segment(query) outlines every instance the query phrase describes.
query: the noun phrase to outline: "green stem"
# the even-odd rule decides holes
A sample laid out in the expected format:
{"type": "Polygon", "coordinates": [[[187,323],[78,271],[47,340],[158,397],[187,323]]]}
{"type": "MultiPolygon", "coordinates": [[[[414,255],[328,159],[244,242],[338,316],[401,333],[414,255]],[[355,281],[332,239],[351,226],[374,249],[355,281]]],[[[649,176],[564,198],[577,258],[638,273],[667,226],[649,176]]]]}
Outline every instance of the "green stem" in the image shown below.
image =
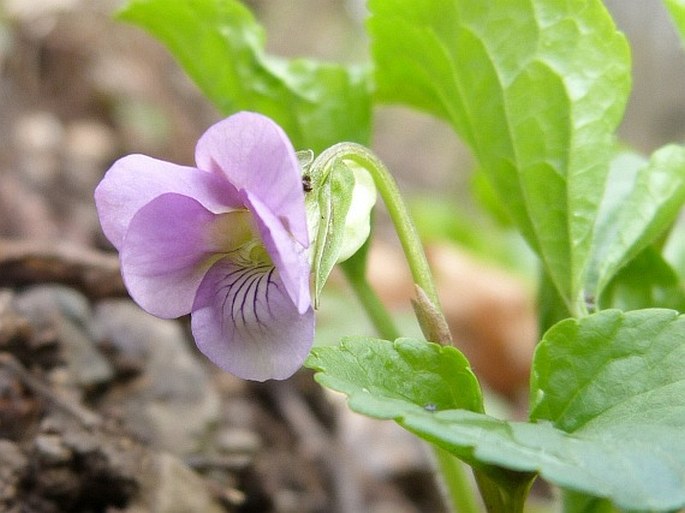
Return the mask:
{"type": "Polygon", "coordinates": [[[488,513],[523,513],[526,500],[535,477],[532,473],[520,473],[498,469],[503,475],[499,477],[507,482],[504,485],[481,470],[474,470],[474,474],[488,513]]]}
{"type": "Polygon", "coordinates": [[[464,464],[448,452],[436,446],[431,445],[435,459],[443,479],[448,495],[451,500],[455,511],[459,513],[478,513],[479,509],[472,485],[467,476],[464,464]]]}
{"type": "Polygon", "coordinates": [[[364,167],[372,176],[377,189],[385,204],[405,254],[414,282],[423,289],[426,294],[438,309],[439,307],[438,295],[433,281],[431,272],[420,239],[395,181],[391,174],[385,166],[371,151],[359,144],[346,142],[338,144],[324,151],[319,157],[325,167],[327,161],[333,161],[339,159],[352,161],[364,167]]]}
{"type": "MultiPolygon", "coordinates": [[[[405,254],[414,281],[432,303],[433,310],[440,316],[443,323],[437,292],[423,247],[408,210],[395,181],[390,172],[380,160],[365,147],[355,143],[340,143],[324,151],[318,158],[324,167],[336,159],[352,161],[364,167],[372,176],[377,189],[385,204],[405,254]]],[[[431,445],[438,466],[453,510],[459,513],[479,513],[473,489],[465,472],[465,465],[449,453],[435,446],[431,445]]],[[[350,281],[381,335],[394,340],[397,332],[385,308],[375,295],[363,275],[361,278],[349,268],[346,275],[355,275],[350,281]]],[[[434,340],[444,344],[451,340],[434,340]]],[[[422,323],[422,328],[427,337],[426,329],[422,323]]]]}
{"type": "Polygon", "coordinates": [[[359,273],[354,269],[343,262],[341,267],[348,281],[352,287],[380,337],[389,340],[394,340],[400,337],[400,333],[395,324],[391,316],[370,285],[367,280],[365,274],[359,273]]]}

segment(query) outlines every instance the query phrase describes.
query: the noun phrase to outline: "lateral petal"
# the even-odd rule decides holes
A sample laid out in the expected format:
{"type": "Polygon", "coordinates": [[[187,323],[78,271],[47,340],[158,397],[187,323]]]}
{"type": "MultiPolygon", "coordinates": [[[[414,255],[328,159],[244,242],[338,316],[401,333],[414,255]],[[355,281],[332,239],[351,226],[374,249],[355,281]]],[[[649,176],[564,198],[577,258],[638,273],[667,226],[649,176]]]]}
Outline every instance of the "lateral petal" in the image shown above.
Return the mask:
{"type": "Polygon", "coordinates": [[[211,236],[212,224],[216,217],[196,200],[179,194],[167,193],[157,197],[138,210],[131,220],[120,253],[123,279],[131,296],[143,309],[156,316],[166,318],[174,318],[190,313],[197,290],[206,272],[217,259],[221,258],[211,236]]]}
{"type": "Polygon", "coordinates": [[[138,210],[157,196],[166,193],[178,193],[193,198],[210,211],[216,213],[225,212],[242,206],[239,195],[233,186],[214,174],[190,167],[182,166],[141,155],[130,155],[120,159],[113,164],[95,190],[95,201],[103,232],[119,251],[131,220],[138,210]]]}
{"type": "Polygon", "coordinates": [[[311,305],[311,297],[309,284],[310,274],[309,251],[293,238],[280,221],[260,199],[246,192],[245,202],[253,215],[262,240],[273,263],[278,271],[286,291],[300,313],[304,313],[311,305]]]}

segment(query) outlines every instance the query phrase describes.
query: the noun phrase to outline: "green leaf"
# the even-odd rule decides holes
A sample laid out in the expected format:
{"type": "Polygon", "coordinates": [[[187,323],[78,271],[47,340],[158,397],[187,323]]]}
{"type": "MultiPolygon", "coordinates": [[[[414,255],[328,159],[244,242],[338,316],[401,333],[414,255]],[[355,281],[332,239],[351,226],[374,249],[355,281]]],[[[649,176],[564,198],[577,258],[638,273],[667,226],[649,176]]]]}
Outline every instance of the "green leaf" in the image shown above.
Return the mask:
{"type": "Polygon", "coordinates": [[[679,277],[680,282],[685,284],[685,211],[674,223],[668,235],[665,239],[662,251],[662,255],[679,277]]]}
{"type": "Polygon", "coordinates": [[[670,145],[656,151],[648,163],[635,153],[619,152],[612,161],[594,231],[592,249],[587,269],[585,295],[597,298],[616,272],[650,244],[672,224],[685,200],[685,147],[670,145]]]}
{"type": "Polygon", "coordinates": [[[253,110],[269,116],[282,126],[297,148],[309,148],[317,153],[329,146],[343,140],[365,143],[369,139],[371,119],[369,73],[365,67],[349,67],[303,59],[286,60],[266,54],[264,48],[265,36],[263,30],[246,7],[236,0],[197,0],[179,1],[157,0],[131,0],[119,13],[119,18],[143,27],[166,45],[190,76],[222,113],[229,114],[239,110],[253,110]]]}
{"type": "Polygon", "coordinates": [[[349,337],[342,340],[341,345],[313,348],[305,366],[317,371],[316,380],[323,385],[347,394],[350,398],[350,405],[355,411],[377,418],[393,418],[405,408],[412,410],[416,407],[430,411],[459,408],[477,411],[482,411],[482,396],[479,384],[465,357],[456,348],[440,346],[417,339],[401,338],[394,342],[366,337],[349,337]]]}
{"type": "Polygon", "coordinates": [[[685,424],[685,317],[672,310],[648,309],[626,313],[615,310],[607,310],[580,320],[564,320],[548,331],[535,353],[531,389],[531,419],[552,421],[556,427],[573,434],[577,438],[605,443],[606,447],[595,456],[597,470],[606,465],[607,472],[596,477],[608,484],[607,477],[611,476],[619,496],[581,488],[577,488],[594,495],[613,498],[620,506],[631,509],[667,510],[685,506],[685,439],[682,435],[685,424]]]}
{"type": "MultiPolygon", "coordinates": [[[[570,319],[560,322],[547,332],[538,346],[534,357],[531,387],[531,419],[547,419],[564,431],[572,432],[589,423],[597,423],[597,415],[612,415],[629,404],[645,403],[655,394],[669,394],[668,387],[685,387],[685,317],[679,317],[676,311],[662,309],[648,309],[624,313],[617,310],[606,310],[579,320],[570,319]]],[[[664,421],[664,426],[668,423],[664,418],[644,419],[644,411],[635,408],[631,421],[664,421]]],[[[685,406],[685,396],[666,395],[671,398],[674,411],[685,406]]],[[[653,403],[642,408],[665,406],[653,403]]]]}
{"type": "Polygon", "coordinates": [[[615,513],[616,511],[610,501],[571,491],[565,491],[563,495],[563,513],[615,513]]]}
{"type": "Polygon", "coordinates": [[[609,498],[622,508],[660,511],[685,507],[685,439],[682,435],[685,424],[685,318],[672,311],[655,309],[625,313],[609,310],[577,320],[562,321],[547,332],[535,355],[532,395],[532,422],[508,422],[467,409],[475,397],[469,393],[475,380],[457,351],[403,338],[394,343],[369,339],[351,339],[339,348],[315,348],[307,364],[317,371],[318,382],[347,394],[352,410],[378,418],[391,418],[419,436],[442,447],[490,475],[496,475],[498,468],[524,472],[537,472],[554,484],[594,496],[609,498]]]}
{"type": "Polygon", "coordinates": [[[600,309],[611,308],[616,308],[624,311],[652,307],[668,308],[680,311],[685,311],[685,289],[676,272],[654,247],[650,246],[623,268],[619,272],[605,289],[600,298],[599,305],[600,309]]]}
{"type": "Polygon", "coordinates": [[[568,306],[560,296],[558,290],[551,281],[547,274],[542,268],[539,276],[537,297],[538,311],[538,332],[543,333],[560,321],[571,317],[568,306]]]}
{"type": "Polygon", "coordinates": [[[481,167],[476,167],[472,173],[470,183],[472,195],[478,204],[483,208],[485,212],[489,213],[496,222],[504,227],[508,227],[512,226],[512,222],[507,210],[484,171],[481,167]]]}
{"type": "Polygon", "coordinates": [[[580,294],[594,226],[613,149],[614,131],[622,116],[630,86],[629,47],[599,0],[517,0],[484,2],[480,0],[371,0],[369,28],[376,71],[377,95],[380,101],[405,103],[447,119],[473,151],[509,213],[532,247],[539,253],[555,286],[572,309],[580,294]]]}
{"type": "Polygon", "coordinates": [[[681,39],[684,45],[685,43],[685,0],[664,0],[667,8],[680,34],[681,39]]]}

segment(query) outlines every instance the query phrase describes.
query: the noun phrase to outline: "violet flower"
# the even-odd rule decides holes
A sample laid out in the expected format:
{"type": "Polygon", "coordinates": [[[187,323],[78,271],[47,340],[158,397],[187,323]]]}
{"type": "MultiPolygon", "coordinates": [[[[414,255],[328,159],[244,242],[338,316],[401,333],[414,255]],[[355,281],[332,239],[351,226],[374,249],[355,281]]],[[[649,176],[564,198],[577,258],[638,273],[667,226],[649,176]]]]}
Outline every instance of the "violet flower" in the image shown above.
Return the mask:
{"type": "Polygon", "coordinates": [[[309,288],[308,234],[300,169],[293,147],[281,128],[267,117],[243,111],[209,127],[197,142],[195,157],[197,167],[186,167],[140,155],[129,155],[115,162],[95,191],[95,201],[104,233],[120,253],[123,280],[132,298],[149,313],[164,318],[173,318],[191,313],[191,330],[199,349],[219,367],[242,378],[258,380],[287,378],[299,368],[308,354],[313,339],[314,319],[309,288]]]}

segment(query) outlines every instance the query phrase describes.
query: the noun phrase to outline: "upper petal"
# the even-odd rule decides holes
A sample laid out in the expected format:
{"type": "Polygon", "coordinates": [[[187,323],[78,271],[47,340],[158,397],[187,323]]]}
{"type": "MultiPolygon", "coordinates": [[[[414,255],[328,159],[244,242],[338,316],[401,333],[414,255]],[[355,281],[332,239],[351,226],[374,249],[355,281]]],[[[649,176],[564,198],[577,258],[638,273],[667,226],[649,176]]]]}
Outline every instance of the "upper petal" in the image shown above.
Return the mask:
{"type": "Polygon", "coordinates": [[[181,166],[142,155],[130,155],[120,159],[113,164],[95,190],[95,201],[103,232],[119,251],[132,218],[140,208],[154,198],[165,193],[179,193],[193,198],[213,213],[218,213],[241,207],[240,197],[234,187],[219,177],[196,168],[181,166]]]}
{"type": "Polygon", "coordinates": [[[271,266],[242,267],[225,258],[216,262],[207,273],[199,288],[191,316],[191,328],[198,347],[210,360],[223,369],[241,378],[262,381],[268,379],[284,379],[292,375],[303,363],[312,344],[314,333],[314,314],[311,308],[301,315],[284,290],[277,271],[271,266]]]}
{"type": "Polygon", "coordinates": [[[311,305],[311,299],[309,283],[311,269],[307,249],[292,237],[279,220],[259,198],[253,197],[250,193],[246,193],[245,202],[253,215],[263,243],[277,270],[287,293],[297,308],[299,312],[304,313],[311,305]]]}
{"type": "Polygon", "coordinates": [[[202,206],[198,201],[179,194],[167,193],[157,197],[138,210],[132,219],[122,245],[120,254],[123,278],[130,295],[143,309],[159,317],[172,318],[190,313],[197,290],[206,272],[220,256],[214,253],[217,249],[211,235],[212,223],[217,217],[202,206]]]}
{"type": "Polygon", "coordinates": [[[296,239],[304,246],[308,246],[308,233],[306,223],[302,179],[298,161],[292,145],[283,130],[269,118],[252,112],[241,112],[211,126],[200,138],[196,147],[196,163],[200,169],[221,173],[238,189],[248,191],[254,196],[258,197],[283,223],[296,239]]]}

